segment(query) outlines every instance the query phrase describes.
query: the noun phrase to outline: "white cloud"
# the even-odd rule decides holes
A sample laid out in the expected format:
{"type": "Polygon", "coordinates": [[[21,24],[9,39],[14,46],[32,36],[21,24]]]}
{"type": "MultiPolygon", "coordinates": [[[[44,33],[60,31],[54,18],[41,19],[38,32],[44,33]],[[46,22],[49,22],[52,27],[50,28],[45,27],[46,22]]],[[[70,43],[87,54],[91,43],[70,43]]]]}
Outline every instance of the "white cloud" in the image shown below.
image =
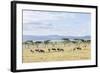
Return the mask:
{"type": "Polygon", "coordinates": [[[91,20],[90,14],[82,13],[77,13],[61,12],[53,12],[37,11],[23,11],[23,34],[26,35],[56,35],[54,34],[63,35],[86,35],[90,34],[91,20]]]}

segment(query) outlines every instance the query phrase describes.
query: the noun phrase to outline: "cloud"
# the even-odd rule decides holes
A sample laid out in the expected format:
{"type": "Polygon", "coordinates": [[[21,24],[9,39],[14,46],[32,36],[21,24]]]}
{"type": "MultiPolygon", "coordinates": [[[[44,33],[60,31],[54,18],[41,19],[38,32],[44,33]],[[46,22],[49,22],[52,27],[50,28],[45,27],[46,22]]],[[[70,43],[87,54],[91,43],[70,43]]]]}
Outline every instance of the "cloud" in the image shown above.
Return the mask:
{"type": "Polygon", "coordinates": [[[91,20],[91,15],[88,13],[78,13],[62,12],[49,12],[45,11],[47,12],[43,11],[23,11],[23,33],[26,35],[50,35],[54,34],[67,35],[85,35],[90,34],[91,20]]]}

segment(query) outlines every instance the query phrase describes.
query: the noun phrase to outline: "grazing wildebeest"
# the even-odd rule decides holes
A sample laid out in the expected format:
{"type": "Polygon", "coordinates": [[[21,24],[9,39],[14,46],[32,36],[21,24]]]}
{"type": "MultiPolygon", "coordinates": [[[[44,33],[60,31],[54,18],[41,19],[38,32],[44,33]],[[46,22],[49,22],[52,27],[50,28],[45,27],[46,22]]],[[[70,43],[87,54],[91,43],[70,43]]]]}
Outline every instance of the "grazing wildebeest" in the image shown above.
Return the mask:
{"type": "Polygon", "coordinates": [[[54,48],[51,49],[54,50],[56,53],[56,49],[54,48]]]}
{"type": "Polygon", "coordinates": [[[40,51],[39,49],[39,52],[44,53],[45,51],[41,49],[40,51]]]}
{"type": "Polygon", "coordinates": [[[61,52],[59,51],[64,51],[64,49],[57,48],[58,51],[61,52]]]}
{"type": "Polygon", "coordinates": [[[72,50],[82,50],[82,48],[78,47],[77,47],[72,50]]]}
{"type": "Polygon", "coordinates": [[[77,50],[82,50],[82,48],[78,47],[77,46],[77,50]]]}
{"type": "Polygon", "coordinates": [[[35,49],[35,51],[40,53],[44,53],[45,51],[41,49],[35,49]]]}
{"type": "Polygon", "coordinates": [[[48,49],[48,52],[50,52],[50,49],[48,49]]]}
{"type": "Polygon", "coordinates": [[[31,48],[30,52],[34,53],[34,52],[31,48]]]}
{"type": "Polygon", "coordinates": [[[36,52],[39,52],[39,49],[35,49],[36,52]]]}

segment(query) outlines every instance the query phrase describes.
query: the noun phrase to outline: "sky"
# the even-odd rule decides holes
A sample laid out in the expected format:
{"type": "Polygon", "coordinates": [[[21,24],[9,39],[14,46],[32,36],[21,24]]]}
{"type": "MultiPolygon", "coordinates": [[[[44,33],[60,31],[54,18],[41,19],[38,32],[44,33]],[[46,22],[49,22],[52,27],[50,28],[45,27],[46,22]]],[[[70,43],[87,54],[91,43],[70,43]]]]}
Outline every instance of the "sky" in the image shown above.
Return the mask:
{"type": "Polygon", "coordinates": [[[30,35],[34,36],[45,35],[56,35],[71,36],[88,36],[86,35],[90,36],[91,32],[91,15],[90,13],[86,13],[70,12],[65,12],[55,11],[57,12],[53,11],[43,11],[27,10],[23,10],[23,35],[30,35]]]}

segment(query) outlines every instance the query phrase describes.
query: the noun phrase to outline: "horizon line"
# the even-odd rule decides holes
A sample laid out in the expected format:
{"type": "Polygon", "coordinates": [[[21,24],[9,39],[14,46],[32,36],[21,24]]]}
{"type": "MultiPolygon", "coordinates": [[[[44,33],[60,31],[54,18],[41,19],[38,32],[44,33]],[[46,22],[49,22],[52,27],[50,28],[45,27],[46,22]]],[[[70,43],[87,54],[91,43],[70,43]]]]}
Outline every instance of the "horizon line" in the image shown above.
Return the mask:
{"type": "Polygon", "coordinates": [[[90,35],[22,35],[25,36],[92,36],[90,35]]]}

